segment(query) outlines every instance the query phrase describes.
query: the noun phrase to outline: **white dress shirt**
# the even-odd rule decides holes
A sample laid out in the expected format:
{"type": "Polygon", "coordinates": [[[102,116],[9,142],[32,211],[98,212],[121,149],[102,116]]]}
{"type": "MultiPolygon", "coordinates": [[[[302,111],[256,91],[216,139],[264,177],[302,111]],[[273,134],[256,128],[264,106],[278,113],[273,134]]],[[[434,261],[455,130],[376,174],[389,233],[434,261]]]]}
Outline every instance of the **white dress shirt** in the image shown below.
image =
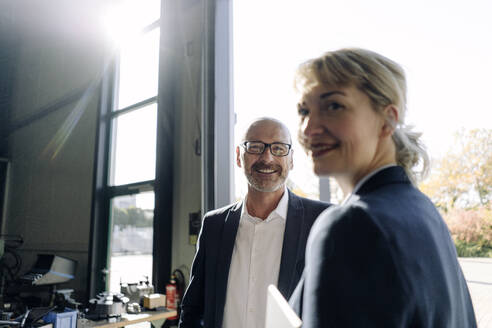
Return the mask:
{"type": "Polygon", "coordinates": [[[246,206],[246,198],[243,202],[241,216],[236,237],[229,271],[223,322],[222,328],[263,328],[265,321],[267,286],[271,284],[277,285],[279,273],[285,225],[288,207],[288,193],[286,188],[284,193],[275,210],[273,210],[265,220],[249,215],[246,206]]]}

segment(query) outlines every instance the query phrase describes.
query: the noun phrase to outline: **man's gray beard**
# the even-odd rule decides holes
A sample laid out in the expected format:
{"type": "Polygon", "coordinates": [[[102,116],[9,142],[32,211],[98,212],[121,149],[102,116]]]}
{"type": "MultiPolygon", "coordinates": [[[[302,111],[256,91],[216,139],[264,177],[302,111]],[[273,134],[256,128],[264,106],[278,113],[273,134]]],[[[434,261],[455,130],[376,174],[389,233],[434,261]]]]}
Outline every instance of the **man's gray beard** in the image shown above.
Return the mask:
{"type": "Polygon", "coordinates": [[[254,189],[260,192],[274,192],[278,190],[285,185],[285,180],[286,182],[287,177],[282,177],[279,182],[279,183],[273,186],[269,187],[258,184],[256,180],[251,176],[246,175],[249,185],[254,189]]]}

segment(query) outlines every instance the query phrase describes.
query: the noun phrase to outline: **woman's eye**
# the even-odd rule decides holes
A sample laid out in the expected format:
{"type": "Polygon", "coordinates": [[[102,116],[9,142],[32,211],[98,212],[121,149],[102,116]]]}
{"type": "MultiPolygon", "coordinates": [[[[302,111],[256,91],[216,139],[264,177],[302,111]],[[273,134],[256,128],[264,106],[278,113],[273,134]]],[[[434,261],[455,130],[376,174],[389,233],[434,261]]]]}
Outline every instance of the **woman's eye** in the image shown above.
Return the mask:
{"type": "Polygon", "coordinates": [[[325,108],[331,111],[336,111],[342,109],[343,107],[342,105],[336,102],[334,102],[327,104],[327,106],[325,108]]]}
{"type": "Polygon", "coordinates": [[[298,115],[302,117],[304,117],[308,115],[309,113],[309,111],[305,108],[299,108],[298,111],[298,115]]]}

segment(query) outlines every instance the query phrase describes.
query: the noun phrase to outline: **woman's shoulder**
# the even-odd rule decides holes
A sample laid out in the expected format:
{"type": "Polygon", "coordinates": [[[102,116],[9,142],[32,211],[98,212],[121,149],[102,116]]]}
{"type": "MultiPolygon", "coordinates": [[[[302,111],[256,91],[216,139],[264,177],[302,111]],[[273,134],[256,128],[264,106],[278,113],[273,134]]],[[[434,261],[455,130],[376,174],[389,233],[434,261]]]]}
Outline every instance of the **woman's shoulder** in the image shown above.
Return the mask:
{"type": "Polygon", "coordinates": [[[364,202],[359,201],[329,208],[322,213],[311,230],[310,238],[310,249],[319,256],[326,257],[337,250],[345,255],[352,254],[352,250],[358,250],[358,252],[363,253],[367,250],[374,249],[375,245],[388,245],[388,237],[364,202]]]}
{"type": "Polygon", "coordinates": [[[351,229],[360,226],[374,225],[372,214],[367,203],[359,200],[355,201],[352,201],[346,204],[340,205],[335,205],[328,208],[321,213],[313,227],[313,231],[317,229],[326,231],[327,233],[331,233],[335,230],[343,229],[341,230],[351,229]]]}

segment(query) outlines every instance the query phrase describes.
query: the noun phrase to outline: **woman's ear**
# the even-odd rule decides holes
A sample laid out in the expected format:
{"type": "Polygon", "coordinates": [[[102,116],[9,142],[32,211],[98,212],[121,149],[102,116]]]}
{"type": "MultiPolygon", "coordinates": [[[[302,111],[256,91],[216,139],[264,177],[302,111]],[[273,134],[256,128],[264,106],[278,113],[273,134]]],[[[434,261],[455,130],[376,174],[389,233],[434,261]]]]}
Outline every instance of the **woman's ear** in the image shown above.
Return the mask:
{"type": "Polygon", "coordinates": [[[392,104],[387,106],[383,109],[383,113],[384,123],[381,132],[381,136],[385,137],[386,136],[391,136],[396,128],[398,122],[399,116],[398,110],[396,106],[392,104]]]}

